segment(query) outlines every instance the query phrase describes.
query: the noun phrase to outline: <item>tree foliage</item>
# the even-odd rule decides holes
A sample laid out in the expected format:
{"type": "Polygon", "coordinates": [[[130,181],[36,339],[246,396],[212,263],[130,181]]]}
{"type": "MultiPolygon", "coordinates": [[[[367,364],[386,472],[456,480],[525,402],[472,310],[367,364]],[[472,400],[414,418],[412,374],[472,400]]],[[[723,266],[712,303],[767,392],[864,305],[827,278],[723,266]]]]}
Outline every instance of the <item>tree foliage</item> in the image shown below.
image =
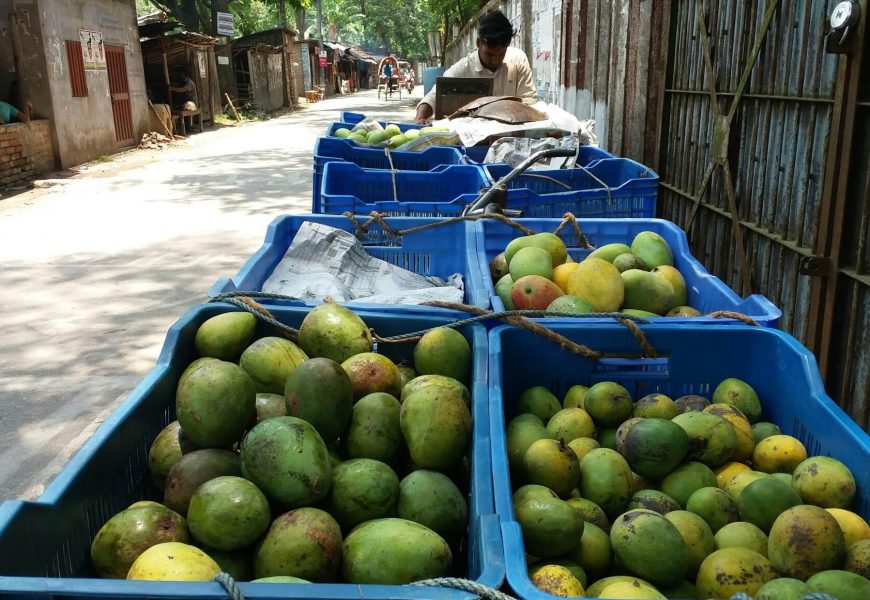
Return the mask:
{"type": "MultiPolygon", "coordinates": [[[[427,33],[437,30],[441,32],[444,47],[450,42],[454,25],[461,27],[471,20],[487,0],[321,0],[323,33],[325,38],[329,24],[335,24],[339,41],[381,49],[411,58],[428,57],[427,33]]],[[[237,35],[245,35],[278,26],[283,22],[292,28],[301,29],[312,37],[318,38],[315,4],[317,0],[137,0],[137,11],[140,15],[161,10],[182,24],[185,29],[215,35],[214,10],[231,10],[235,16],[237,35]]]]}

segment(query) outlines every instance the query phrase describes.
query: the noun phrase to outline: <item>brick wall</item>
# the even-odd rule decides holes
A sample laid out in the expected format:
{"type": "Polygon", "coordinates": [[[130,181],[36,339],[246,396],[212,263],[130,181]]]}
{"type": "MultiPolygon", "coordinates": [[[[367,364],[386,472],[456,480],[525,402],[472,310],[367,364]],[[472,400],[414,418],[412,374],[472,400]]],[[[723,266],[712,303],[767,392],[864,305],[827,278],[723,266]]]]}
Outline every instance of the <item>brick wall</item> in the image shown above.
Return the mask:
{"type": "Polygon", "coordinates": [[[17,123],[0,125],[0,187],[6,186],[37,177],[53,170],[54,166],[54,156],[48,120],[34,120],[27,123],[17,123]]]}

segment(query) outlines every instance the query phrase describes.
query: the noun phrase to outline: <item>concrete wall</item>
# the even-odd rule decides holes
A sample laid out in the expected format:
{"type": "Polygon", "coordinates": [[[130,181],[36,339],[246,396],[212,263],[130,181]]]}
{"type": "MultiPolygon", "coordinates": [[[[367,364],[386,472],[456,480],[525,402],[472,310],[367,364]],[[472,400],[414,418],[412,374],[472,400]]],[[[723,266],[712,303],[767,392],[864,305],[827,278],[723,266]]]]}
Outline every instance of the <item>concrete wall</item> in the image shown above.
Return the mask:
{"type": "Polygon", "coordinates": [[[49,122],[45,120],[33,120],[27,123],[16,123],[0,125],[0,187],[9,185],[28,180],[51,171],[54,165],[54,161],[49,122]]]}
{"type": "Polygon", "coordinates": [[[12,33],[9,27],[9,20],[10,4],[9,0],[0,0],[0,100],[11,101],[8,95],[10,82],[16,78],[15,67],[13,59],[12,33]]]}
{"type": "Polygon", "coordinates": [[[101,31],[105,45],[124,47],[133,123],[134,142],[148,129],[149,113],[145,91],[144,76],[136,22],[136,12],[133,0],[39,0],[39,9],[51,95],[54,105],[58,109],[54,119],[54,134],[60,165],[65,167],[89,161],[119,149],[115,133],[107,70],[86,70],[87,97],[72,97],[66,52],[65,40],[79,40],[79,29],[101,31]]]}

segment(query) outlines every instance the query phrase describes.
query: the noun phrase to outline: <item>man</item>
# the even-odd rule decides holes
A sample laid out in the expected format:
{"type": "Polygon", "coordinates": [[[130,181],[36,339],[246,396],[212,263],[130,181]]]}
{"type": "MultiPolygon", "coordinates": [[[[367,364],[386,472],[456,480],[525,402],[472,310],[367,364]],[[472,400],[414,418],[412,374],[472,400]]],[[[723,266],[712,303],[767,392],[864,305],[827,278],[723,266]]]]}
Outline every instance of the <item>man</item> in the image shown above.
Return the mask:
{"type": "Polygon", "coordinates": [[[173,105],[182,110],[190,111],[198,109],[198,97],[196,87],[194,83],[186,74],[182,74],[176,82],[182,84],[177,86],[170,86],[170,91],[177,93],[184,94],[181,100],[174,100],[173,105]]]}
{"type": "MultiPolygon", "coordinates": [[[[500,10],[488,11],[479,21],[476,50],[457,62],[444,73],[445,77],[493,77],[493,96],[519,96],[527,103],[533,103],[538,100],[537,91],[532,78],[531,68],[528,59],[522,51],[509,45],[516,32],[507,17],[500,10]]],[[[424,124],[429,121],[434,113],[436,89],[434,86],[418,105],[415,120],[419,124],[424,124]]]]}
{"type": "Polygon", "coordinates": [[[26,112],[20,111],[10,104],[2,101],[0,101],[0,125],[10,123],[14,120],[25,122],[29,121],[29,114],[26,113],[30,110],[29,102],[28,104],[26,112]]]}

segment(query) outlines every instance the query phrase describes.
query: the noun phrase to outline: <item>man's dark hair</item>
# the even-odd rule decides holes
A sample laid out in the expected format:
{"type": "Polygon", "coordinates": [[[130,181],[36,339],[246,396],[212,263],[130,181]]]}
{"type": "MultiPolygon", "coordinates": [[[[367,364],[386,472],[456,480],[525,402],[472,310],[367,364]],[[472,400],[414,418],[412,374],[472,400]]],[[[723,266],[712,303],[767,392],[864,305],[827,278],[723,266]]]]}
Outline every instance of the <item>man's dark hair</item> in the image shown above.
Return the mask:
{"type": "Polygon", "coordinates": [[[478,26],[478,38],[486,45],[492,47],[502,47],[510,45],[511,40],[516,33],[509,19],[499,10],[493,10],[487,12],[480,20],[478,26]]]}

